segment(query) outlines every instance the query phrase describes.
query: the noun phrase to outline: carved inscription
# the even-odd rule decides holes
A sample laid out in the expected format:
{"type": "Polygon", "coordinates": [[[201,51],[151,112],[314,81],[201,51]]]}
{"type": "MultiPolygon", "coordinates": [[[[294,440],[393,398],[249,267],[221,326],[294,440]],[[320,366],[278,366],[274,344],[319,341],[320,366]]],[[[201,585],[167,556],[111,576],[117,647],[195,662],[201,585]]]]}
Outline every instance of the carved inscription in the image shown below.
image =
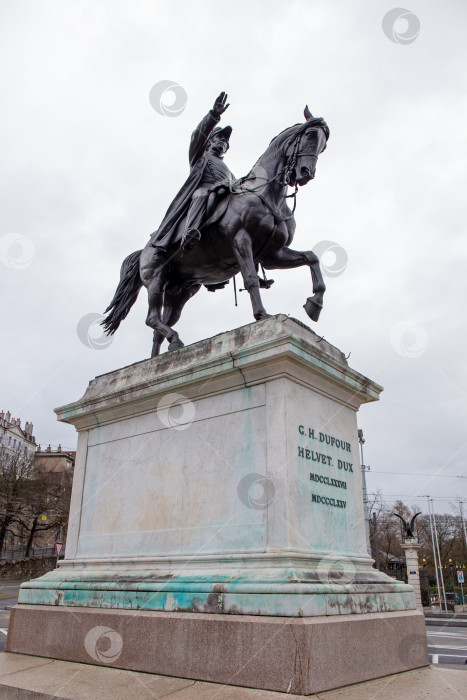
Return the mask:
{"type": "Polygon", "coordinates": [[[328,505],[340,508],[346,508],[346,501],[324,496],[319,495],[315,494],[312,494],[312,502],[320,503],[326,505],[328,505]]]}
{"type": "Polygon", "coordinates": [[[310,480],[332,486],[340,488],[347,489],[347,482],[314,473],[310,473],[310,480]]]}
{"type": "MultiPolygon", "coordinates": [[[[347,490],[347,481],[335,477],[340,476],[344,473],[350,474],[354,473],[352,458],[352,451],[350,442],[341,436],[335,436],[304,425],[298,425],[298,434],[305,439],[309,446],[298,445],[298,458],[310,461],[318,471],[310,472],[310,480],[314,485],[347,490]],[[326,474],[319,474],[319,466],[325,467],[326,474]],[[335,470],[335,476],[331,474],[335,470]]],[[[312,503],[338,508],[345,509],[348,501],[323,494],[312,492],[311,497],[312,503]]]]}
{"type": "Polygon", "coordinates": [[[322,453],[316,452],[312,450],[303,448],[299,446],[298,451],[299,457],[300,457],[316,462],[324,464],[328,466],[332,466],[332,458],[322,453]]]}

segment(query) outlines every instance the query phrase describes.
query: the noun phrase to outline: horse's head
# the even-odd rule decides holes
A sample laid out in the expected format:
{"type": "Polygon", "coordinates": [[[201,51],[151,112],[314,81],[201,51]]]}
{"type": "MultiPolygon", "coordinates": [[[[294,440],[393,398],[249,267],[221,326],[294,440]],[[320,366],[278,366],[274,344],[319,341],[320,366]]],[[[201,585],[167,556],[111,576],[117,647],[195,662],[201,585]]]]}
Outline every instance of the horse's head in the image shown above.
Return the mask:
{"type": "Polygon", "coordinates": [[[302,186],[306,184],[315,177],[317,159],[319,155],[326,147],[329,136],[329,129],[323,118],[314,118],[306,105],[304,112],[306,122],[287,129],[288,134],[282,145],[283,153],[286,160],[284,171],[284,183],[293,186],[297,185],[302,186]]]}

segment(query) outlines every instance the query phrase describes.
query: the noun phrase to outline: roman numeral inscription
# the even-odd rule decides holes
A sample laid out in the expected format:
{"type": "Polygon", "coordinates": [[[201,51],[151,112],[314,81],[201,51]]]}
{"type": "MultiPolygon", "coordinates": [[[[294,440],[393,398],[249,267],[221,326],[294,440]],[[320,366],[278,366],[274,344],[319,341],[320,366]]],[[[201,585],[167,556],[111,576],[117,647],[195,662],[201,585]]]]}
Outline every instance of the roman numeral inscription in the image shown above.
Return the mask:
{"type": "Polygon", "coordinates": [[[312,502],[331,506],[341,508],[346,508],[346,501],[329,497],[319,495],[315,494],[312,494],[312,502]]]}
{"type": "MultiPolygon", "coordinates": [[[[346,440],[341,436],[337,437],[303,425],[298,425],[299,436],[307,443],[309,447],[298,445],[298,458],[313,462],[318,472],[310,472],[310,481],[314,482],[315,486],[322,485],[327,492],[330,487],[334,488],[347,489],[347,482],[332,476],[332,470],[335,476],[343,476],[343,472],[350,474],[354,473],[352,462],[348,460],[352,453],[350,442],[346,440]],[[326,467],[327,474],[319,474],[319,465],[326,467]]],[[[345,509],[348,502],[324,494],[311,493],[311,503],[345,509]]]]}
{"type": "Polygon", "coordinates": [[[310,480],[332,486],[340,488],[347,489],[347,482],[329,477],[321,475],[314,473],[310,473],[310,480]]]}

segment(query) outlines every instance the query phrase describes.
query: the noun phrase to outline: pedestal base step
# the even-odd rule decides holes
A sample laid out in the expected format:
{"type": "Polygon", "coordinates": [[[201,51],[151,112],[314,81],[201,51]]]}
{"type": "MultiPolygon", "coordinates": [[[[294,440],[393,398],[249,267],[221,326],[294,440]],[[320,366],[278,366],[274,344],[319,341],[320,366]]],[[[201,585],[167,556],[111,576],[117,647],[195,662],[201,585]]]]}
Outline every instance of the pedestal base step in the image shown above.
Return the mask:
{"type": "MultiPolygon", "coordinates": [[[[4,652],[0,654],[0,697],[18,700],[105,700],[133,700],[136,694],[139,700],[151,700],[170,696],[170,700],[286,700],[283,693],[228,686],[156,675],[61,661],[4,652]]],[[[331,691],[326,694],[326,700],[372,700],[389,697],[393,700],[459,700],[465,692],[465,671],[437,666],[414,670],[367,682],[357,684],[342,690],[331,691]]],[[[295,695],[296,700],[307,697],[295,695]]]]}
{"type": "Polygon", "coordinates": [[[6,651],[71,661],[238,686],[305,695],[336,688],[428,665],[428,659],[424,615],[416,611],[305,618],[268,617],[189,613],[153,612],[19,605],[12,609],[6,651]]]}

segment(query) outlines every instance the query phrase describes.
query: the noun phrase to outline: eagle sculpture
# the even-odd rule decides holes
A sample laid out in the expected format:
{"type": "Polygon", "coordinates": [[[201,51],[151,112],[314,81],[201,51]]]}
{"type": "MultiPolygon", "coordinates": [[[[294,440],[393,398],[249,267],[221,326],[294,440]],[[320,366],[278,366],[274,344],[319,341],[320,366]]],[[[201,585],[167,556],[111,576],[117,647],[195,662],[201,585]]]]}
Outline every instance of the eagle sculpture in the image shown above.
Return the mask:
{"type": "Polygon", "coordinates": [[[417,512],[411,520],[409,524],[402,516],[397,513],[392,514],[396,516],[402,521],[404,528],[405,538],[414,538],[415,536],[414,526],[414,522],[417,516],[421,514],[421,512],[417,512]]]}

